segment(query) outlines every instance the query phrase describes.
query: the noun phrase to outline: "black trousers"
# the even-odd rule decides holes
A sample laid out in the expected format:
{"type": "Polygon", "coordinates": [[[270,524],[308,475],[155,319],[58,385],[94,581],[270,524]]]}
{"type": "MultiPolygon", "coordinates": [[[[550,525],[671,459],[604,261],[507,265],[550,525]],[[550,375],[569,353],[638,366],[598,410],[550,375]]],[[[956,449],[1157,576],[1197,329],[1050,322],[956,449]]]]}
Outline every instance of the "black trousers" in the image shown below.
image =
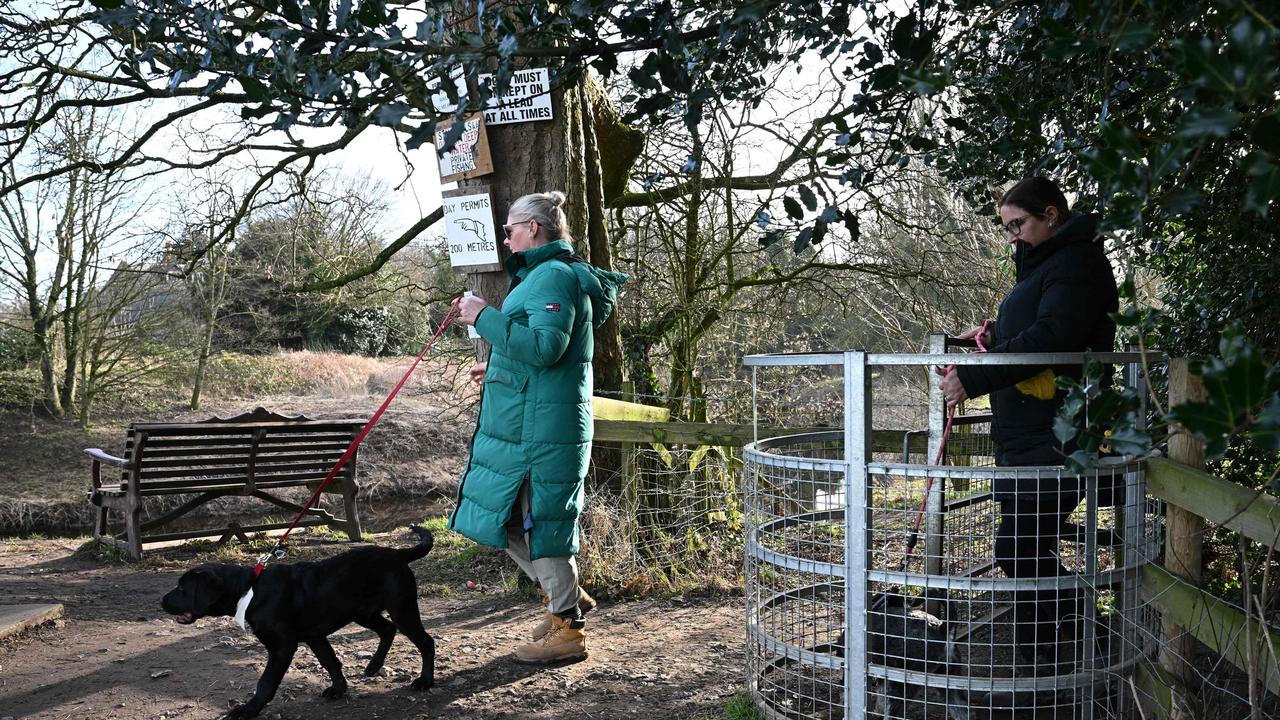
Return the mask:
{"type": "MultiPolygon", "coordinates": [[[[1057,482],[1050,482],[1048,487],[1022,492],[997,494],[1001,516],[994,543],[995,560],[1007,577],[1016,579],[1064,577],[1070,575],[1057,555],[1062,524],[1080,502],[1082,494],[1077,487],[1058,487],[1057,482]]],[[[1077,589],[1068,587],[1035,589],[1014,591],[1014,642],[1022,651],[1051,650],[1060,640],[1073,641],[1077,633],[1077,620],[1081,614],[1077,589]]]]}

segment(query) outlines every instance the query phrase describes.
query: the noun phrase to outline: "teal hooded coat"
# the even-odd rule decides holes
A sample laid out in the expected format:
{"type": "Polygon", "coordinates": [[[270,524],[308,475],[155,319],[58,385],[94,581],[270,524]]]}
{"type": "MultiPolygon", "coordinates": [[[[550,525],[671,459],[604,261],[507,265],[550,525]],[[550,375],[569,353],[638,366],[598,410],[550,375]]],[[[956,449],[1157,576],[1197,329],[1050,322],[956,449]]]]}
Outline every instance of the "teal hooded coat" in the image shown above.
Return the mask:
{"type": "Polygon", "coordinates": [[[591,408],[593,332],[611,313],[618,288],[627,276],[602,270],[572,256],[572,246],[562,239],[511,255],[504,263],[512,284],[501,309],[486,307],[477,318],[474,328],[492,345],[469,462],[458,492],[458,503],[448,527],[480,543],[497,547],[507,546],[506,528],[523,482],[530,483],[531,558],[567,556],[578,553],[578,520],[583,504],[583,484],[588,464],[593,428],[591,408]]]}

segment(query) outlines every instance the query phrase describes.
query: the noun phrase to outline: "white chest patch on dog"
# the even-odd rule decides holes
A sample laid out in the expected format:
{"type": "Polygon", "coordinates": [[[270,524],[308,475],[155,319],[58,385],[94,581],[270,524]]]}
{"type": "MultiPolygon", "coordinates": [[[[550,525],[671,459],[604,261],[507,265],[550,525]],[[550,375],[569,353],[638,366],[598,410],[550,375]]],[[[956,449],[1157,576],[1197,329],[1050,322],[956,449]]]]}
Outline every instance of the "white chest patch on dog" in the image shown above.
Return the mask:
{"type": "Polygon", "coordinates": [[[253,590],[251,587],[238,601],[234,620],[244,631],[252,632],[252,628],[247,622],[245,616],[249,605],[253,597],[253,590]]]}

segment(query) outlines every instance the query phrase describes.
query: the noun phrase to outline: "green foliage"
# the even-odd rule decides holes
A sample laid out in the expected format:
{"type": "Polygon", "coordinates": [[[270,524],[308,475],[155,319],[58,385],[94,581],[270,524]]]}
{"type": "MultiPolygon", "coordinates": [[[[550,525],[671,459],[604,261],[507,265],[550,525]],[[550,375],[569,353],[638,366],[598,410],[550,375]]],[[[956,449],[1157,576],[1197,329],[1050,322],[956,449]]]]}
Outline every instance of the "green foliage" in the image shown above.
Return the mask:
{"type": "Polygon", "coordinates": [[[37,406],[42,402],[40,376],[38,368],[24,368],[11,370],[0,370],[0,405],[15,408],[29,409],[37,406]]]}
{"type": "MultiPolygon", "coordinates": [[[[1249,485],[1257,486],[1269,479],[1264,469],[1273,466],[1280,447],[1280,367],[1267,365],[1256,346],[1246,337],[1239,323],[1233,323],[1222,333],[1218,356],[1191,364],[1190,371],[1201,378],[1206,392],[1205,400],[1185,402],[1170,409],[1163,420],[1183,426],[1206,443],[1206,456],[1211,460],[1224,462],[1224,474],[1230,474],[1249,485]]],[[[1152,448],[1152,433],[1141,426],[1140,399],[1133,388],[1118,389],[1102,382],[1105,368],[1091,358],[1085,362],[1083,381],[1061,376],[1055,382],[1069,392],[1054,424],[1055,437],[1064,445],[1074,441],[1079,448],[1068,457],[1066,464],[1078,472],[1092,467],[1104,447],[1120,455],[1144,455],[1152,448]]]]}
{"type": "Polygon", "coordinates": [[[387,347],[390,331],[391,314],[386,307],[364,307],[343,310],[325,330],[325,344],[337,351],[352,354],[359,354],[374,357],[381,355],[387,347]]]}
{"type": "Polygon", "coordinates": [[[29,333],[9,326],[0,325],[0,372],[18,370],[28,366],[39,357],[38,349],[35,345],[33,336],[29,333]]]}
{"type": "Polygon", "coordinates": [[[1109,370],[1092,358],[1086,358],[1081,382],[1066,376],[1058,376],[1055,381],[1058,387],[1068,391],[1053,428],[1056,439],[1065,446],[1074,441],[1076,448],[1066,459],[1065,465],[1076,472],[1082,472],[1094,466],[1100,454],[1106,450],[1121,455],[1144,455],[1150,451],[1152,443],[1151,436],[1142,426],[1141,398],[1133,387],[1118,388],[1104,380],[1109,370]]]}
{"type": "Polygon", "coordinates": [[[1206,455],[1212,459],[1221,459],[1226,453],[1230,440],[1237,435],[1265,450],[1280,451],[1280,367],[1267,365],[1256,348],[1243,334],[1238,322],[1224,331],[1219,346],[1220,356],[1192,364],[1190,372],[1201,377],[1206,393],[1205,401],[1188,402],[1171,409],[1167,419],[1183,426],[1206,442],[1206,455]]]}

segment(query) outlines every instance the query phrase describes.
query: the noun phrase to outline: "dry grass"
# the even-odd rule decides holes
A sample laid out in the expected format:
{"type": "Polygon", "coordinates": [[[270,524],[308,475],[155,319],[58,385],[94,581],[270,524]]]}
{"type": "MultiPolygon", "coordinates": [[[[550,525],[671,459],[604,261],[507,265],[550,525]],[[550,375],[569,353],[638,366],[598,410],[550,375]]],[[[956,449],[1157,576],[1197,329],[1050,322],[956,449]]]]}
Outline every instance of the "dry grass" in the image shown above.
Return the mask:
{"type": "Polygon", "coordinates": [[[297,351],[277,353],[274,357],[293,374],[301,378],[307,394],[334,397],[362,396],[366,394],[372,377],[382,371],[384,361],[374,358],[330,352],[297,351]]]}

